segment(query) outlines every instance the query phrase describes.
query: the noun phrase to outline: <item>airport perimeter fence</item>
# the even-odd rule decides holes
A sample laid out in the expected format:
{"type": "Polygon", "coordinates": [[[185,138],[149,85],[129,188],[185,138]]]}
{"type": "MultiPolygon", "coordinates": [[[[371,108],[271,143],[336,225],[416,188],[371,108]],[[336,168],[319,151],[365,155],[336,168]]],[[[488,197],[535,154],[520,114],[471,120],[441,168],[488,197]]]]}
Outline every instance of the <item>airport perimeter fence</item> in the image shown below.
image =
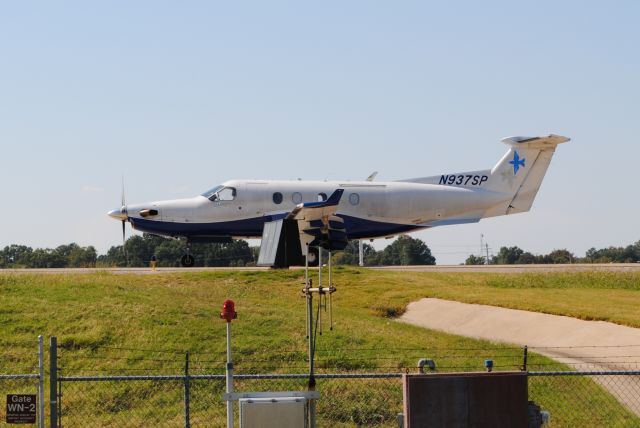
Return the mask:
{"type": "MultiPolygon", "coordinates": [[[[375,357],[365,358],[355,350],[336,359],[320,352],[317,361],[316,389],[320,394],[317,407],[317,427],[398,427],[397,414],[402,412],[402,374],[417,373],[418,355],[435,359],[435,372],[484,371],[484,360],[492,356],[495,371],[527,370],[528,374],[529,398],[551,414],[550,427],[640,427],[640,370],[634,358],[600,352],[597,360],[587,355],[577,361],[554,362],[531,350],[501,347],[496,349],[416,350],[411,354],[411,366],[399,355],[410,351],[400,350],[394,355],[376,350],[375,357]],[[603,369],[603,362],[609,363],[613,360],[615,364],[603,369]]],[[[51,373],[46,390],[52,403],[51,414],[56,420],[52,424],[47,413],[47,426],[70,427],[224,427],[226,422],[226,406],[222,396],[225,390],[225,355],[218,353],[184,353],[179,351],[114,348],[85,348],[73,342],[50,348],[51,373]]],[[[234,379],[235,392],[306,391],[308,378],[304,351],[297,350],[286,357],[260,359],[255,354],[249,360],[239,352],[234,379]]],[[[36,377],[20,379],[25,382],[23,392],[35,391],[36,377]]],[[[5,380],[0,379],[0,386],[10,394],[22,386],[15,384],[2,385],[5,380]]],[[[238,409],[237,402],[234,406],[237,425],[238,409]]],[[[430,372],[428,363],[423,370],[430,372]]]]}
{"type": "Polygon", "coordinates": [[[44,345],[42,336],[38,336],[38,341],[15,343],[0,343],[0,397],[2,401],[0,408],[0,426],[4,426],[7,419],[7,412],[11,404],[8,395],[36,395],[36,425],[40,428],[44,428],[46,416],[45,411],[45,394],[44,345]],[[22,351],[25,349],[31,349],[31,351],[22,351]]]}

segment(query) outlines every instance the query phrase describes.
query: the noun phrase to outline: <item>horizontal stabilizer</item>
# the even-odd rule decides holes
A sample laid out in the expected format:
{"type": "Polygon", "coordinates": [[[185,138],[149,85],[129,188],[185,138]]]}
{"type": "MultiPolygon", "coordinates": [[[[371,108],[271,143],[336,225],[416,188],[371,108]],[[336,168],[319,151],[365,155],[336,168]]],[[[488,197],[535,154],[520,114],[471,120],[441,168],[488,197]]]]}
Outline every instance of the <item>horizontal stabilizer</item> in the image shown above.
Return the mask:
{"type": "Polygon", "coordinates": [[[501,139],[501,142],[513,146],[517,146],[526,143],[530,148],[554,147],[559,144],[564,143],[570,141],[570,139],[566,137],[553,134],[549,134],[551,135],[536,137],[530,137],[516,136],[508,137],[501,139]],[[537,145],[542,147],[533,147],[537,145]]]}

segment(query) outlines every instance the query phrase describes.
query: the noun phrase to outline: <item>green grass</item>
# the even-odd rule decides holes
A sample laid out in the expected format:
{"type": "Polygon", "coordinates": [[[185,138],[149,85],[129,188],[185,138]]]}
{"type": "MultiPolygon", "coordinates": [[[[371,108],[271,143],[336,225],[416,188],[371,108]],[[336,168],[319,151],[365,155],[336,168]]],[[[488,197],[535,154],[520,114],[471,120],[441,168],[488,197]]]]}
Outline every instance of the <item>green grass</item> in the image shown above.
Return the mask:
{"type": "MultiPolygon", "coordinates": [[[[238,319],[233,322],[235,371],[245,373],[306,372],[305,302],[301,295],[304,274],[303,270],[256,272],[210,272],[144,275],[116,275],[105,272],[83,275],[0,274],[0,368],[0,372],[14,371],[25,354],[33,351],[36,335],[58,336],[63,375],[150,374],[180,374],[184,368],[184,352],[191,352],[191,374],[223,373],[225,353],[225,323],[217,317],[225,298],[235,299],[238,319]]],[[[519,349],[427,330],[394,321],[410,302],[426,296],[610,321],[640,327],[640,274],[614,273],[475,274],[471,273],[401,273],[341,267],[334,270],[334,281],[339,290],[334,296],[334,330],[319,336],[317,364],[319,372],[352,371],[398,372],[407,367],[414,371],[418,358],[433,357],[442,371],[467,369],[481,370],[484,359],[493,358],[498,369],[517,369],[521,360],[519,349]]],[[[164,408],[168,419],[180,421],[181,392],[180,385],[163,392],[166,385],[156,385],[154,392],[142,384],[119,385],[65,383],[63,402],[69,419],[75,414],[79,422],[90,415],[107,419],[116,414],[125,421],[150,421],[153,408],[164,408]],[[126,397],[147,397],[144,409],[126,397]]],[[[401,393],[398,380],[392,385],[375,380],[370,388],[360,389],[364,383],[329,381],[318,383],[327,396],[346,398],[331,408],[331,426],[393,425],[389,418],[400,409],[401,393]],[[388,391],[389,395],[371,399],[355,406],[354,399],[378,390],[388,391]]],[[[605,400],[612,412],[635,425],[640,423],[594,382],[581,386],[589,406],[596,408],[605,400]]],[[[543,405],[553,406],[564,392],[554,389],[542,396],[543,405]]],[[[555,424],[573,420],[560,409],[554,416],[555,424]]],[[[534,356],[542,364],[551,364],[545,357],[534,356]]],[[[301,387],[299,383],[281,388],[301,387]]],[[[223,384],[213,389],[220,393],[223,384]]]]}

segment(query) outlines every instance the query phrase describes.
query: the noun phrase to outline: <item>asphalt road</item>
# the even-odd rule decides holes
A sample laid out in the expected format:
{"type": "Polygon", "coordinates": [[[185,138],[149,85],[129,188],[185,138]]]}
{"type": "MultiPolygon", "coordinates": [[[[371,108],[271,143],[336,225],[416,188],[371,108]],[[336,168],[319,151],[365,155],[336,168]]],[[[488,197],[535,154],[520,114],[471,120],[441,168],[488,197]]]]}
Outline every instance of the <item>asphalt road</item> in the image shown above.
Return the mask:
{"type": "MultiPolygon", "coordinates": [[[[491,265],[485,266],[449,265],[421,266],[402,266],[370,267],[368,269],[405,272],[441,272],[500,273],[549,272],[574,272],[597,271],[628,272],[640,272],[640,263],[634,264],[569,264],[547,265],[491,265]]],[[[0,269],[0,273],[25,273],[64,274],[83,274],[95,272],[108,272],[116,274],[152,274],[230,270],[241,271],[253,271],[270,270],[265,267],[243,267],[235,268],[223,267],[200,267],[186,268],[172,267],[170,268],[157,268],[155,272],[148,268],[69,268],[47,269],[0,269]]],[[[304,269],[301,267],[292,267],[292,269],[304,269]]]]}

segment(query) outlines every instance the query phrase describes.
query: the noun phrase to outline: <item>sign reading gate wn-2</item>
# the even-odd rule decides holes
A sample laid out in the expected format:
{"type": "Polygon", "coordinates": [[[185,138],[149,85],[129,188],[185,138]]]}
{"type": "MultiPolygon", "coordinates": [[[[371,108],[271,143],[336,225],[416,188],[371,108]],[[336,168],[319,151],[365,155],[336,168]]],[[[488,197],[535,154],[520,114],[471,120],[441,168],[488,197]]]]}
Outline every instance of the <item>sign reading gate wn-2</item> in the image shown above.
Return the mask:
{"type": "Polygon", "coordinates": [[[6,411],[6,422],[9,424],[36,424],[36,411],[37,407],[36,402],[36,395],[16,394],[7,394],[6,411]]]}

